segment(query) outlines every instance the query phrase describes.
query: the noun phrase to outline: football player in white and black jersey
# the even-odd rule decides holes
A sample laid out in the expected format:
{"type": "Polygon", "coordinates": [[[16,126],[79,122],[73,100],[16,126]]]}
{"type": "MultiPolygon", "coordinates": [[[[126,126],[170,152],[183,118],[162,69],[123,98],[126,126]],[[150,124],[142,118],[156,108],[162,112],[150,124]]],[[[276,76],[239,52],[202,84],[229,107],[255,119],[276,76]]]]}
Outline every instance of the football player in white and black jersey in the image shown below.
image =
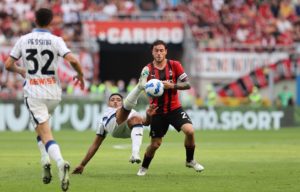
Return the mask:
{"type": "Polygon", "coordinates": [[[70,166],[68,162],[63,159],[59,146],[54,140],[49,123],[49,119],[51,114],[59,103],[61,99],[62,90],[60,86],[58,75],[58,57],[62,57],[71,64],[77,73],[74,79],[79,86],[84,90],[84,82],[82,69],[79,62],[67,47],[63,39],[51,34],[49,27],[53,17],[53,14],[51,10],[45,8],[41,8],[35,12],[35,17],[36,27],[32,32],[21,37],[16,43],[11,51],[10,56],[5,62],[5,66],[8,71],[15,72],[19,74],[25,79],[24,84],[24,101],[30,113],[32,122],[37,134],[38,145],[42,156],[41,160],[43,168],[43,182],[46,184],[50,183],[52,176],[50,166],[50,158],[56,162],[59,170],[59,176],[61,183],[61,187],[63,191],[67,191],[69,184],[69,172],[70,166]],[[21,59],[24,66],[22,67],[17,65],[16,62],[21,59]]]}
{"type": "Polygon", "coordinates": [[[127,96],[123,103],[123,98],[121,94],[115,93],[110,95],[108,102],[108,107],[106,111],[105,111],[97,128],[96,136],[92,144],[89,148],[85,156],[79,165],[73,170],[73,174],[81,174],[87,164],[97,151],[100,146],[108,133],[112,135],[112,137],[119,138],[131,138],[132,142],[132,154],[128,162],[135,163],[140,163],[141,159],[139,154],[143,136],[143,125],[149,125],[151,121],[151,118],[156,112],[157,107],[154,105],[150,105],[146,112],[146,117],[141,117],[137,112],[133,110],[141,93],[144,89],[147,78],[149,71],[143,71],[140,77],[139,82],[127,96]]]}

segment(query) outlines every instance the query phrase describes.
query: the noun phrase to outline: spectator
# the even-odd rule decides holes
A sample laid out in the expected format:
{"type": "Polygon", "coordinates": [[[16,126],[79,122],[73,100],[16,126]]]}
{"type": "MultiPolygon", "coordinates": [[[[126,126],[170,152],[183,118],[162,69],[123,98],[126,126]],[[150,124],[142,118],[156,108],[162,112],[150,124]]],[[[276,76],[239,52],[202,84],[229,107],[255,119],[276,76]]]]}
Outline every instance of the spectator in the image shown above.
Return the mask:
{"type": "Polygon", "coordinates": [[[207,94],[205,100],[205,104],[208,109],[214,109],[215,105],[216,107],[217,101],[217,94],[212,85],[207,85],[206,90],[207,90],[207,94]]]}
{"type": "Polygon", "coordinates": [[[279,103],[279,106],[283,107],[292,106],[294,105],[293,93],[290,91],[289,90],[287,85],[284,85],[282,91],[279,93],[277,98],[279,103]]]}
{"type": "Polygon", "coordinates": [[[249,101],[251,106],[256,107],[260,107],[262,103],[262,97],[260,93],[259,94],[258,89],[255,85],[252,89],[252,90],[248,97],[249,101]]]}
{"type": "Polygon", "coordinates": [[[128,93],[134,88],[137,83],[137,80],[134,78],[132,78],[126,88],[127,93],[128,93]]]}
{"type": "Polygon", "coordinates": [[[118,80],[117,83],[118,93],[120,93],[123,97],[126,93],[125,82],[122,80],[118,80]]]}

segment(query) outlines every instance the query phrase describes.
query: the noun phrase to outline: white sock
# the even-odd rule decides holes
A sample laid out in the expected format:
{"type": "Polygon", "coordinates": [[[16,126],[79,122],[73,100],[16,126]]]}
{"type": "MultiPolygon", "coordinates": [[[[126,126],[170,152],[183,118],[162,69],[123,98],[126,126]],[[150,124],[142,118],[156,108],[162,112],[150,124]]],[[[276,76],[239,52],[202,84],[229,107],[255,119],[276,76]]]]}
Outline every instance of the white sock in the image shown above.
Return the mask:
{"type": "Polygon", "coordinates": [[[139,156],[140,148],[142,143],[143,135],[143,125],[135,125],[132,129],[131,133],[132,147],[132,155],[135,156],[139,156]]]}
{"type": "Polygon", "coordinates": [[[136,86],[131,90],[133,91],[130,91],[126,98],[125,98],[123,107],[127,110],[131,110],[132,109],[136,106],[137,102],[138,99],[142,91],[142,90],[139,89],[138,86],[136,86]]]}
{"type": "Polygon", "coordinates": [[[52,159],[56,162],[58,167],[64,163],[64,160],[61,154],[61,152],[59,146],[55,141],[51,140],[52,141],[48,141],[47,145],[46,143],[46,148],[51,159],[52,159]]]}
{"type": "Polygon", "coordinates": [[[40,139],[39,141],[38,139],[38,145],[41,155],[41,161],[42,165],[44,165],[48,163],[50,163],[50,159],[45,147],[45,146],[40,139]]]}

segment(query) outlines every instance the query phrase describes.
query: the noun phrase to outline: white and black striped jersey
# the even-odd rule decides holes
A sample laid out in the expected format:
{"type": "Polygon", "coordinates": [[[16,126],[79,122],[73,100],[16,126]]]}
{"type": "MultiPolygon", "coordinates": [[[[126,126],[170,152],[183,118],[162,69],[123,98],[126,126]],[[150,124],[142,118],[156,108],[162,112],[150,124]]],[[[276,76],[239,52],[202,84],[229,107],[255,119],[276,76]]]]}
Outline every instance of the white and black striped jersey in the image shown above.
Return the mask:
{"type": "Polygon", "coordinates": [[[26,77],[24,84],[24,96],[26,97],[44,99],[61,99],[61,91],[60,82],[58,78],[58,57],[63,57],[70,52],[62,38],[51,34],[48,30],[40,29],[34,29],[32,32],[21,37],[17,42],[11,51],[10,56],[17,60],[21,58],[24,66],[27,70],[26,77]]]}
{"type": "MultiPolygon", "coordinates": [[[[114,130],[115,129],[119,126],[116,121],[116,112],[118,108],[116,108],[108,107],[105,112],[104,112],[102,117],[97,128],[96,134],[104,136],[107,134],[105,133],[109,133],[111,134],[114,130]]],[[[133,116],[137,115],[137,116],[139,115],[136,111],[132,109],[127,119],[133,116]]]]}

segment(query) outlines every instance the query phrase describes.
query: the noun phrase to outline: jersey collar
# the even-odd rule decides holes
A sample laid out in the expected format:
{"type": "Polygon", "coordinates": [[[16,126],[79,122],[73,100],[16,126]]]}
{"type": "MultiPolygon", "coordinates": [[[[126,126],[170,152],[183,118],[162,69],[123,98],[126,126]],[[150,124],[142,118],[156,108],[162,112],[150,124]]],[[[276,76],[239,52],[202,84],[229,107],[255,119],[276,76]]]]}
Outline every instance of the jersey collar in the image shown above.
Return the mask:
{"type": "Polygon", "coordinates": [[[32,32],[43,32],[52,33],[50,31],[46,29],[36,28],[32,30],[34,31],[32,32]]]}

